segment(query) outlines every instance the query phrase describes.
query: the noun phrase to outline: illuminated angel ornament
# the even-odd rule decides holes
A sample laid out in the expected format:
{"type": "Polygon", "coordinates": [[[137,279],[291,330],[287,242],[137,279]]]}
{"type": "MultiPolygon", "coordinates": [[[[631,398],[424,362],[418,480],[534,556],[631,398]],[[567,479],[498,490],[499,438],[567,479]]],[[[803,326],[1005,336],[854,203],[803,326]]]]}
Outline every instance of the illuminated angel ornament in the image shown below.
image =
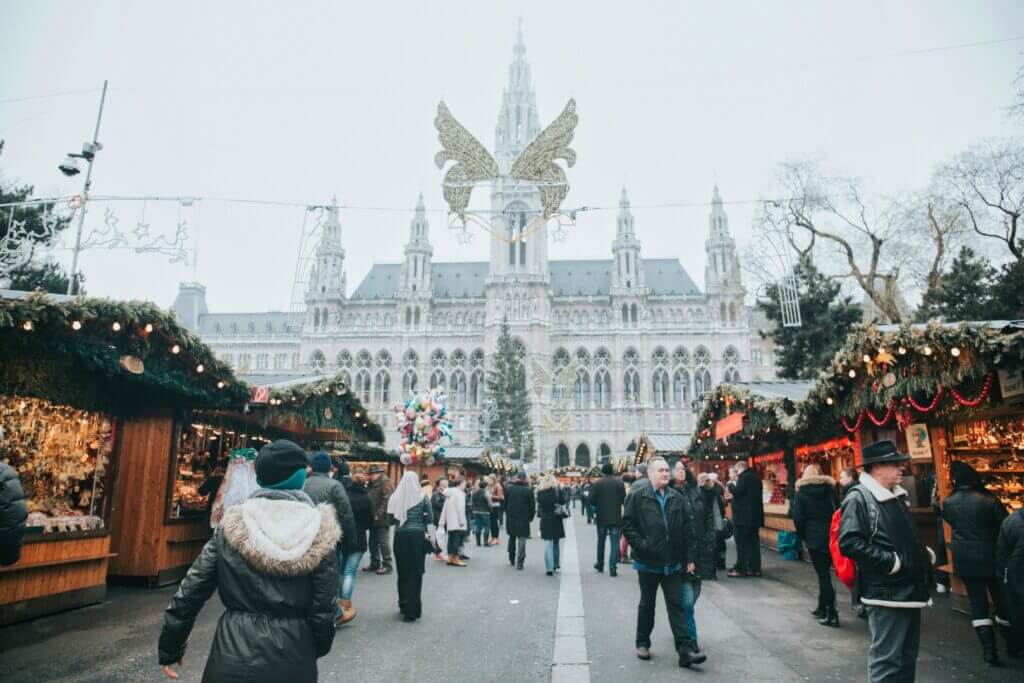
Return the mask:
{"type": "MultiPolygon", "coordinates": [[[[555,161],[563,160],[570,169],[576,162],[576,153],[569,146],[573,138],[578,119],[575,100],[570,99],[560,115],[545,129],[513,160],[507,177],[535,186],[540,196],[542,211],[517,239],[522,239],[560,213],[560,206],[570,190],[565,170],[555,161]]],[[[497,160],[470,132],[455,119],[446,105],[441,101],[434,121],[442,148],[435,156],[436,166],[442,170],[447,162],[454,161],[445,174],[442,186],[450,212],[464,225],[469,221],[479,224],[494,235],[500,237],[487,222],[473,216],[468,207],[472,191],[477,184],[498,180],[502,175],[497,160]]]]}

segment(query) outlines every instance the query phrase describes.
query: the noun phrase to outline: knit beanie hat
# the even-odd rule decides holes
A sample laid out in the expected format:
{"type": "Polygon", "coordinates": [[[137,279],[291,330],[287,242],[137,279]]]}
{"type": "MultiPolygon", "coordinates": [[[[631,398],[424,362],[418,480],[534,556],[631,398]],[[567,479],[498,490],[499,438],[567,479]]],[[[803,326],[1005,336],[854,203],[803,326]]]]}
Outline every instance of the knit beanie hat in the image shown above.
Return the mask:
{"type": "Polygon", "coordinates": [[[312,460],[311,466],[313,471],[317,473],[329,473],[332,465],[330,458],[327,453],[321,451],[314,454],[312,460]]]}
{"type": "Polygon", "coordinates": [[[281,439],[266,445],[260,450],[255,462],[255,470],[257,481],[261,487],[283,489],[301,489],[305,481],[305,469],[309,463],[306,452],[299,446],[291,441],[281,439]]]}

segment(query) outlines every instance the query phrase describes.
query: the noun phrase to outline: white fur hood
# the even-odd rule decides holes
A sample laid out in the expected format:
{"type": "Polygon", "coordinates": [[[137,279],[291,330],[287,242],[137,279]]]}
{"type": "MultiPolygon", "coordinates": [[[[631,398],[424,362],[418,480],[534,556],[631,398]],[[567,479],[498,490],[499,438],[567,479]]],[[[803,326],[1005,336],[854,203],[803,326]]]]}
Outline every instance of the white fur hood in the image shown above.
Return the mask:
{"type": "Polygon", "coordinates": [[[334,508],[326,503],[315,507],[309,498],[300,492],[278,492],[262,491],[243,503],[227,510],[224,515],[221,528],[227,543],[233,548],[254,568],[263,573],[281,576],[299,576],[311,574],[329,554],[333,553],[341,535],[334,508]]]}

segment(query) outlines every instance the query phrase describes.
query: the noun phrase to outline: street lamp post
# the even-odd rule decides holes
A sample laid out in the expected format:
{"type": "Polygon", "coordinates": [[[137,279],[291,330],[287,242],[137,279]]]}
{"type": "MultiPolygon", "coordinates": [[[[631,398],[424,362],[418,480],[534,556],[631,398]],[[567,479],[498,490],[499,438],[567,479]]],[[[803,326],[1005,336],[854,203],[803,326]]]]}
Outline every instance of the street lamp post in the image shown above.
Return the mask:
{"type": "Polygon", "coordinates": [[[82,204],[79,210],[76,232],[75,243],[72,255],[72,261],[67,295],[76,294],[78,275],[77,271],[79,254],[81,247],[81,239],[91,181],[91,175],[96,151],[101,148],[98,138],[107,89],[108,81],[104,80],[97,119],[89,153],[80,155],[68,155],[86,159],[88,165],[82,195],[82,204]]]}

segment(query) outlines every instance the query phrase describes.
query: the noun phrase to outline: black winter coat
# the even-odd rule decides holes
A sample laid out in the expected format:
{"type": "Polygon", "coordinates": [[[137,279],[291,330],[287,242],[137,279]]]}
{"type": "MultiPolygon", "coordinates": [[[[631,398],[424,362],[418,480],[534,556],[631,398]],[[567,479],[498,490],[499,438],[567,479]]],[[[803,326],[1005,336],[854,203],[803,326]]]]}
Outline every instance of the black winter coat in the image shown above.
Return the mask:
{"type": "Polygon", "coordinates": [[[696,558],[698,553],[696,535],[693,519],[684,513],[682,496],[672,488],[666,488],[668,499],[666,503],[664,518],[653,485],[634,486],[625,502],[623,520],[623,533],[633,550],[634,558],[646,564],[662,567],[679,563],[685,565],[689,558],[696,558]]]}
{"type": "Polygon", "coordinates": [[[226,510],[222,523],[191,567],[167,609],[159,643],[159,664],[171,664],[182,659],[197,614],[216,589],[226,610],[220,617],[202,680],[206,683],[315,682],[318,676],[316,659],[329,653],[336,632],[333,621],[338,585],[334,551],[340,535],[334,510],[328,505],[315,506],[303,492],[262,490],[241,505],[226,510]],[[287,539],[287,547],[274,543],[274,538],[287,539]]]}
{"type": "Polygon", "coordinates": [[[536,514],[536,502],[533,490],[527,483],[516,480],[506,488],[506,526],[508,535],[519,537],[530,537],[530,526],[536,514]]]}
{"type": "Polygon", "coordinates": [[[597,525],[617,527],[622,525],[622,509],[626,496],[625,485],[621,478],[610,475],[605,475],[590,488],[590,504],[596,506],[597,516],[596,521],[597,525]]]}
{"type": "Polygon", "coordinates": [[[809,550],[824,552],[829,551],[829,531],[834,511],[839,507],[839,503],[834,480],[830,476],[816,475],[799,479],[796,483],[796,493],[793,499],[790,514],[799,536],[809,550]]]}
{"type": "Polygon", "coordinates": [[[346,535],[342,542],[344,553],[365,552],[368,548],[368,540],[367,535],[373,521],[373,507],[366,487],[355,483],[351,478],[346,476],[341,479],[345,488],[352,510],[355,526],[355,534],[351,538],[346,535]]]}
{"type": "Polygon", "coordinates": [[[959,485],[943,504],[942,517],[952,528],[953,573],[964,578],[988,579],[996,576],[996,545],[1001,526],[1008,513],[998,498],[986,490],[979,490],[959,485]]]}
{"type": "Polygon", "coordinates": [[[17,473],[14,468],[0,461],[0,566],[14,565],[20,558],[20,554],[26,527],[26,522],[28,513],[25,496],[17,473]]]}
{"type": "Polygon", "coordinates": [[[445,501],[445,497],[443,492],[439,488],[435,487],[431,495],[431,501],[432,515],[434,520],[439,523],[444,505],[445,501]]]}
{"type": "Polygon", "coordinates": [[[857,578],[862,602],[866,605],[915,608],[926,606],[929,599],[930,569],[932,561],[927,550],[920,541],[910,510],[906,492],[899,488],[894,492],[889,491],[876,482],[868,473],[860,476],[860,486],[849,493],[842,503],[842,513],[838,539],[841,553],[854,561],[857,567],[857,578]],[[870,505],[877,505],[877,516],[873,517],[870,505]]]}
{"type": "Polygon", "coordinates": [[[996,563],[998,575],[1008,599],[1010,612],[1008,616],[1011,624],[1024,624],[1024,508],[1008,516],[1002,524],[997,543],[996,563]]]}
{"type": "Polygon", "coordinates": [[[714,492],[699,488],[694,480],[687,483],[681,488],[676,488],[682,498],[684,513],[692,519],[697,554],[686,557],[686,561],[695,563],[694,577],[701,579],[708,580],[715,578],[715,557],[716,537],[714,525],[714,511],[712,505],[716,503],[705,496],[705,491],[713,496],[714,492]]]}
{"type": "Polygon", "coordinates": [[[737,478],[733,493],[732,508],[733,514],[732,519],[735,526],[760,527],[764,526],[763,495],[763,485],[757,473],[752,469],[745,469],[737,478]]]}
{"type": "Polygon", "coordinates": [[[313,472],[308,477],[303,488],[304,492],[310,497],[314,504],[328,503],[335,509],[339,526],[342,532],[342,544],[348,538],[356,534],[356,528],[351,504],[343,483],[331,478],[328,474],[313,472]]]}
{"type": "Polygon", "coordinates": [[[541,538],[545,540],[552,540],[565,538],[563,519],[555,514],[555,504],[564,503],[557,489],[553,488],[537,492],[536,496],[541,538]]]}

